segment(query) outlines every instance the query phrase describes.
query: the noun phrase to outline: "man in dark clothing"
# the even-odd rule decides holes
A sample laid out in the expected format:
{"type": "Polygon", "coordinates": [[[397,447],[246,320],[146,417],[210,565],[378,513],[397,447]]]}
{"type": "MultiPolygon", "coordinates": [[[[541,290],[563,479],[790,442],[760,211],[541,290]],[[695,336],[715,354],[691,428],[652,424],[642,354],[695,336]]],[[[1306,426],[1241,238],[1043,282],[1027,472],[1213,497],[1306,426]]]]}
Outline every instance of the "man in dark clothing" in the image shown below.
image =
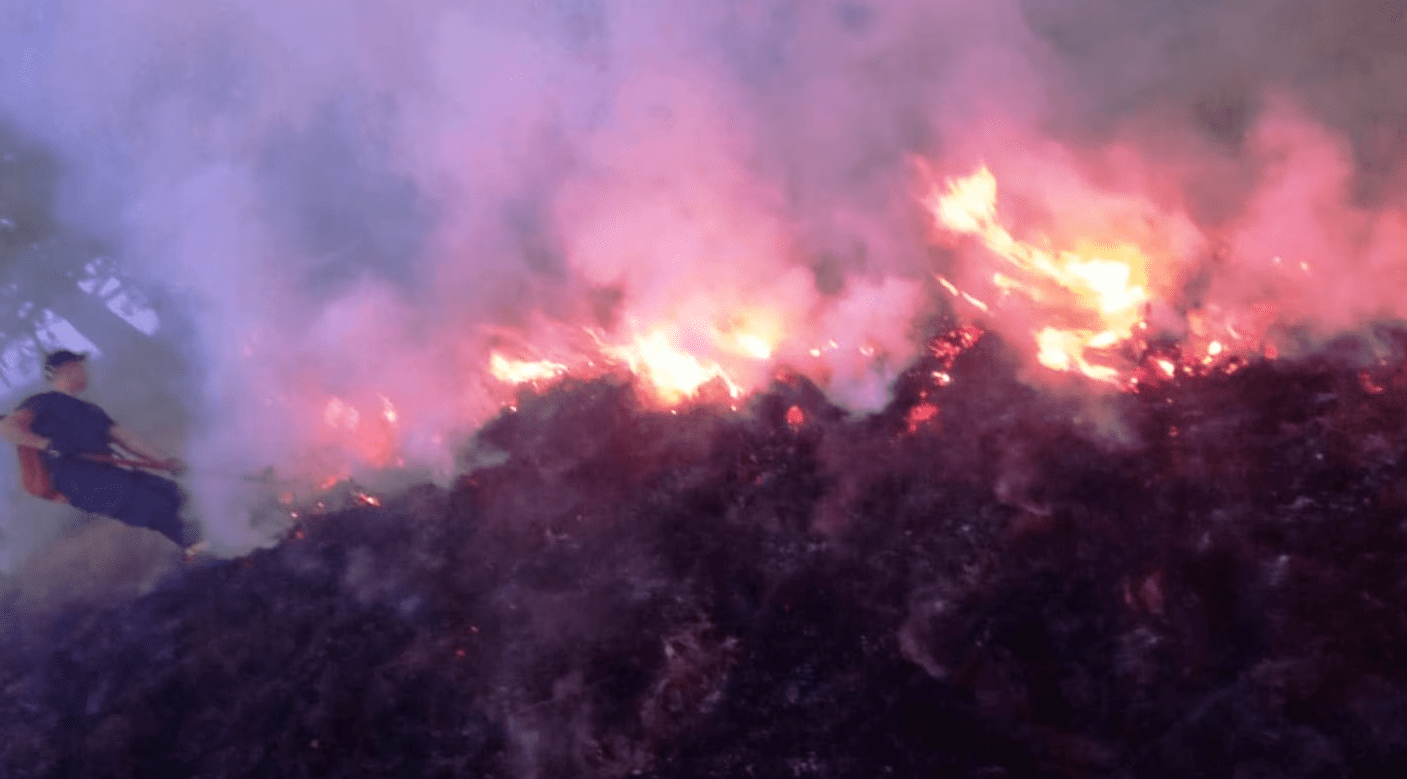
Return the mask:
{"type": "Polygon", "coordinates": [[[185,470],[182,461],[167,457],[131,431],[115,423],[100,407],[76,397],[88,387],[84,355],[63,349],[46,357],[43,374],[53,390],[27,397],[15,412],[0,419],[0,437],[19,446],[31,446],[43,452],[54,488],[79,510],[108,516],[133,526],[154,529],[184,548],[194,539],[187,539],[180,516],[181,492],[175,482],[145,471],[133,470],[100,460],[113,457],[112,443],[137,455],[157,468],[177,473],[185,470]]]}

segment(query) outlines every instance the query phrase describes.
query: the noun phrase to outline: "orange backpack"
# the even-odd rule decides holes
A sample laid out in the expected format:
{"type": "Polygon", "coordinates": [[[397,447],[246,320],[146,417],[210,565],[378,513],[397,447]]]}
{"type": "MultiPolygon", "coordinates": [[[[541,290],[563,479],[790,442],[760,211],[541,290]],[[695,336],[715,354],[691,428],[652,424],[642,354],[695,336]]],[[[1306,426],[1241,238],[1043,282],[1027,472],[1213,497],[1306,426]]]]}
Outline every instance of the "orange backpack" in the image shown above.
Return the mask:
{"type": "MultiPolygon", "coordinates": [[[[68,503],[67,498],[54,487],[52,477],[41,451],[34,447],[19,445],[16,449],[21,483],[26,492],[36,497],[61,503],[68,503]]],[[[13,413],[17,427],[28,432],[33,420],[33,411],[22,410],[13,413]]]]}
{"type": "Polygon", "coordinates": [[[68,503],[67,498],[54,487],[49,469],[40,450],[27,446],[17,446],[17,455],[22,485],[26,492],[36,497],[61,503],[68,503]]]}

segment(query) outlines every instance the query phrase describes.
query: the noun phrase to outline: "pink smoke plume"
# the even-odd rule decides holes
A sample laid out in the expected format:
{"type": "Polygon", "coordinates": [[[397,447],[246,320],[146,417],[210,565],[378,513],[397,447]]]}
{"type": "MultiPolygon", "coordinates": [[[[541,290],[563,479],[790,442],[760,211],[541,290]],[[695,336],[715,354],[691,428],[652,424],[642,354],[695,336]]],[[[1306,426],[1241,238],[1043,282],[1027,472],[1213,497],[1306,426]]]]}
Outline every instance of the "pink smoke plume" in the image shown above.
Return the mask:
{"type": "MultiPolygon", "coordinates": [[[[59,207],[65,218],[121,245],[124,261],[197,315],[203,425],[188,446],[194,459],[239,469],[269,466],[308,481],[398,467],[451,475],[455,450],[479,423],[511,403],[515,389],[491,365],[537,366],[539,374],[628,368],[668,403],[715,377],[731,398],[765,385],[780,367],[804,373],[853,409],[882,406],[891,380],[922,349],[927,321],[952,306],[1036,356],[1035,336],[1052,313],[1043,302],[989,299],[989,311],[974,311],[939,282],[990,298],[993,252],[936,224],[924,198],[985,163],[998,183],[998,218],[1013,237],[1058,248],[1116,237],[1147,254],[1148,326],[1207,346],[1232,330],[1257,348],[1297,329],[1321,339],[1402,313],[1397,293],[1404,230],[1400,156],[1390,142],[1394,48],[1355,48],[1367,66],[1314,77],[1316,63],[1391,25],[1362,1],[1287,17],[1278,1],[1215,9],[1165,3],[935,2],[628,2],[565,0],[513,5],[488,2],[233,2],[205,8],[161,0],[56,3],[8,0],[28,22],[4,33],[28,55],[27,86],[0,94],[0,108],[63,156],[70,171],[59,207]],[[1248,31],[1275,30],[1258,52],[1248,31]]],[[[228,549],[259,542],[260,534],[238,518],[244,492],[214,483],[200,487],[203,511],[228,549]]]]}

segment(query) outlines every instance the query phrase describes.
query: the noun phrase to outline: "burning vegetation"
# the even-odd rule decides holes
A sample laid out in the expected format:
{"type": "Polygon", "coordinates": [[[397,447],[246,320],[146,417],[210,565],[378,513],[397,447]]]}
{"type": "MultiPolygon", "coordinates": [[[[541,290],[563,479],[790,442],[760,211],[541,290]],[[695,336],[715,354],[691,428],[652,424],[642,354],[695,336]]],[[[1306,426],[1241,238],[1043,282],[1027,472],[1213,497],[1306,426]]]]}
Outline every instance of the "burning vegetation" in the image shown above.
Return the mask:
{"type": "Polygon", "coordinates": [[[1407,522],[1407,431],[1407,107],[1401,87],[1407,17],[1376,0],[1213,3],[944,0],[699,2],[222,2],[217,5],[33,0],[0,17],[0,146],[0,377],[19,390],[59,333],[92,334],[121,395],[160,377],[149,404],[191,454],[194,505],[222,559],[188,567],[128,603],[30,610],[0,597],[0,774],[5,777],[466,776],[539,777],[1115,777],[1407,775],[1407,522]],[[149,301],[135,289],[148,278],[169,285],[149,301]],[[409,474],[411,489],[365,486],[409,474]]]}
{"type": "MultiPolygon", "coordinates": [[[[1113,776],[1118,777],[1395,775],[1407,768],[1407,674],[1399,656],[1407,638],[1403,462],[1407,377],[1400,360],[1364,366],[1363,343],[1344,341],[1314,360],[1244,360],[1236,370],[1161,372],[1100,404],[1037,391],[1021,380],[1020,350],[968,326],[939,337],[897,382],[894,401],[874,415],[846,414],[805,377],[785,373],[738,409],[703,401],[659,409],[645,383],[612,376],[523,388],[515,404],[481,429],[464,460],[495,463],[469,470],[448,490],[427,485],[373,499],[350,484],[340,502],[303,517],[278,547],[183,572],[149,595],[115,608],[7,615],[0,655],[0,770],[6,777],[153,776],[1113,776]]],[[[1403,334],[1382,330],[1378,342],[1405,346],[1403,334]]]]}

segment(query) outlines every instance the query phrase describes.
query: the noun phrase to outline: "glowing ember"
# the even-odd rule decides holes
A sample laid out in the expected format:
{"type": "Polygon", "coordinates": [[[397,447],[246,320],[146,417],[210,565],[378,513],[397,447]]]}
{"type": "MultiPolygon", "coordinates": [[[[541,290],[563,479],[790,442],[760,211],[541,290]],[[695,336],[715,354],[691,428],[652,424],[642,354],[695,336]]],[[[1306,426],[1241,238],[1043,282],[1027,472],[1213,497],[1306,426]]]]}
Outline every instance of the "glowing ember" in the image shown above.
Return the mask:
{"type": "MultiPolygon", "coordinates": [[[[988,250],[1008,263],[1007,272],[993,272],[991,282],[1002,295],[1018,294],[1052,312],[1052,318],[1069,326],[1046,325],[1035,336],[1039,362],[1054,371],[1076,371],[1099,381],[1119,382],[1119,371],[1096,361],[1096,353],[1112,348],[1129,339],[1142,320],[1149,298],[1146,290],[1148,261],[1136,247],[1128,244],[1099,245],[1072,251],[1046,250],[1015,238],[999,220],[997,208],[997,181],[985,165],[967,177],[949,181],[944,191],[935,191],[926,202],[939,224],[952,232],[978,238],[988,250]]],[[[990,306],[940,277],[939,282],[951,293],[985,312],[990,306]]]]}
{"type": "Polygon", "coordinates": [[[789,407],[786,413],[785,420],[788,425],[794,428],[799,427],[804,424],[806,417],[805,412],[798,406],[794,405],[789,407]]]}
{"type": "Polygon", "coordinates": [[[906,417],[907,431],[913,433],[926,423],[937,418],[939,414],[939,407],[930,402],[924,401],[910,408],[906,417]]]}
{"type": "Polygon", "coordinates": [[[932,341],[928,346],[928,350],[931,355],[939,360],[943,370],[950,369],[958,356],[976,343],[985,332],[980,328],[972,325],[966,325],[955,329],[932,341]]]}

